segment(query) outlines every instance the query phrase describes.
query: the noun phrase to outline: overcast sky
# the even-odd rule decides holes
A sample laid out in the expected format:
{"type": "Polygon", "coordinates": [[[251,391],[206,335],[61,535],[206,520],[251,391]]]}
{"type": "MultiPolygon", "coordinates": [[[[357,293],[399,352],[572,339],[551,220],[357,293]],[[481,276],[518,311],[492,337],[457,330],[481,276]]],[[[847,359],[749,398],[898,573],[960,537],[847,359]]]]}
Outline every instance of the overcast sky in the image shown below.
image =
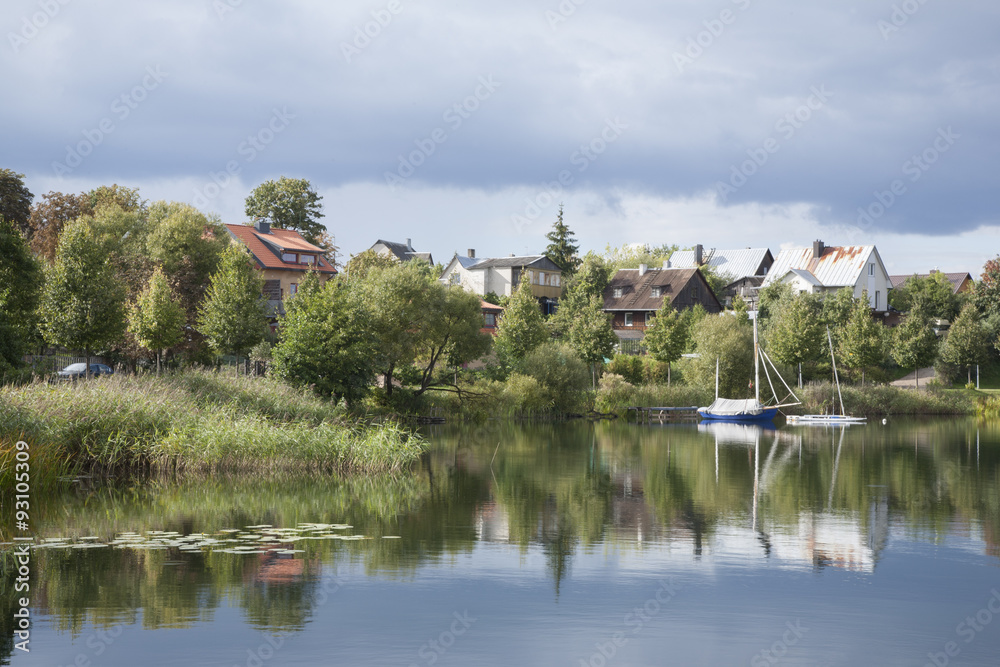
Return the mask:
{"type": "Polygon", "coordinates": [[[994,0],[878,0],[823,2],[798,0],[469,2],[400,0],[364,2],[181,0],[126,3],[97,0],[6,0],[2,17],[0,166],[24,173],[36,198],[50,190],[73,192],[112,182],[140,188],[145,198],[187,201],[230,222],[244,222],[243,201],[256,184],[282,175],[309,179],[324,198],[325,222],[345,253],[358,253],[379,239],[406,240],[443,262],[471,247],[481,256],[542,252],[560,201],[583,250],[636,242],[729,247],[806,245],[819,237],[829,245],[876,243],[890,272],[981,270],[983,262],[1000,252],[997,157],[1000,153],[1000,5],[994,0]]]}

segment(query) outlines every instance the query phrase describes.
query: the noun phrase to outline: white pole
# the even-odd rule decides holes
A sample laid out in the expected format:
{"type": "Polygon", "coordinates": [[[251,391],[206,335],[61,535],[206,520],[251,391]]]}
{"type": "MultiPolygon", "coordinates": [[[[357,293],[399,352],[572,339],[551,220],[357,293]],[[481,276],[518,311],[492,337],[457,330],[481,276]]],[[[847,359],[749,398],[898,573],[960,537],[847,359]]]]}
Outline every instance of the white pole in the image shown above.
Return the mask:
{"type": "Polygon", "coordinates": [[[754,327],[753,331],[754,335],[754,355],[755,375],[754,379],[755,397],[757,403],[760,404],[759,387],[759,360],[758,343],[757,320],[755,316],[754,321],[754,327]]]}
{"type": "Polygon", "coordinates": [[[719,358],[717,357],[716,369],[715,380],[715,399],[718,400],[719,396],[719,358]]]}
{"type": "Polygon", "coordinates": [[[979,390],[980,388],[980,368],[978,363],[977,366],[977,376],[976,389],[979,390]]]}

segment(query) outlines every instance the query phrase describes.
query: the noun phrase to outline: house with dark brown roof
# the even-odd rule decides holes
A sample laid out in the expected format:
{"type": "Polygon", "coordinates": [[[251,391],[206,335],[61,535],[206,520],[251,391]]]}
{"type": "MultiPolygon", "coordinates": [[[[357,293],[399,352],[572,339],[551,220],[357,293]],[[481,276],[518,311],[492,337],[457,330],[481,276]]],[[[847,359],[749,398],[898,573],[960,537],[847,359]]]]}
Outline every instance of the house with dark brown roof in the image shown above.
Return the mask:
{"type": "Polygon", "coordinates": [[[415,259],[421,259],[425,260],[432,265],[434,264],[432,254],[428,252],[418,252],[414,250],[411,239],[407,238],[405,244],[397,242],[387,241],[380,239],[369,249],[379,255],[396,257],[401,263],[415,259]]]}
{"type": "MultiPolygon", "coordinates": [[[[959,272],[957,273],[942,273],[943,276],[951,283],[954,294],[964,293],[970,290],[974,287],[974,281],[971,275],[967,272],[959,272]]],[[[927,274],[890,275],[891,288],[895,289],[901,287],[909,278],[926,278],[933,274],[940,273],[939,271],[935,270],[927,274]]]]}
{"type": "Polygon", "coordinates": [[[336,274],[336,270],[324,255],[322,249],[307,242],[298,231],[272,228],[268,222],[258,221],[253,226],[228,224],[226,228],[234,239],[244,244],[250,251],[258,269],[262,271],[265,281],[264,294],[268,301],[268,313],[273,320],[272,329],[276,328],[276,318],[284,314],[284,300],[295,293],[308,272],[316,271],[323,282],[336,274]]]}
{"type": "Polygon", "coordinates": [[[677,311],[700,305],[709,313],[719,313],[724,309],[699,269],[656,268],[651,270],[647,265],[640,265],[639,269],[622,269],[617,272],[603,293],[604,311],[613,315],[612,326],[616,334],[623,339],[641,339],[656,313],[666,300],[677,311]]]}

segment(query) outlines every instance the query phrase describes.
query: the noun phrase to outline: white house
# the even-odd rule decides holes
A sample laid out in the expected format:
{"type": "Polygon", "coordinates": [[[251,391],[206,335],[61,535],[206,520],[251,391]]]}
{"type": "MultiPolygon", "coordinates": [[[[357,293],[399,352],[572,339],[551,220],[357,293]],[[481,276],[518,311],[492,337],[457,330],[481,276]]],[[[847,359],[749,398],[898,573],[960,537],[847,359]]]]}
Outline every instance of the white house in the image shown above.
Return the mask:
{"type": "Polygon", "coordinates": [[[887,299],[892,283],[875,245],[827,247],[820,241],[816,241],[811,248],[799,248],[780,250],[763,283],[763,287],[776,282],[790,283],[796,292],[823,294],[834,292],[846,287],[852,288],[855,296],[860,298],[866,290],[872,310],[883,312],[888,310],[887,299]]]}
{"type": "Polygon", "coordinates": [[[510,296],[515,286],[519,284],[522,273],[527,272],[533,295],[537,298],[544,309],[549,312],[561,295],[561,268],[544,255],[515,256],[500,258],[475,258],[475,249],[468,249],[468,256],[460,256],[456,254],[446,266],[440,277],[441,282],[452,285],[460,285],[466,290],[483,296],[491,292],[501,296],[510,296]]]}

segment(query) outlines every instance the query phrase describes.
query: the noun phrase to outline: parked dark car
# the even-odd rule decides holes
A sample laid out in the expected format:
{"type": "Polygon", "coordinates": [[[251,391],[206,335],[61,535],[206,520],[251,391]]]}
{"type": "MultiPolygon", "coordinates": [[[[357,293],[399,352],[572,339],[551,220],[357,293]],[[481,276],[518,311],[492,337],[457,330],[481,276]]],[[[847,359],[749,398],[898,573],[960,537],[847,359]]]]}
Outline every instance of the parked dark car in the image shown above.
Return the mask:
{"type": "MultiPolygon", "coordinates": [[[[62,370],[58,372],[58,377],[71,379],[84,377],[86,373],[86,363],[75,363],[69,365],[62,370]]],[[[113,369],[107,365],[96,363],[91,363],[90,368],[91,376],[96,377],[113,374],[113,369]]]]}

